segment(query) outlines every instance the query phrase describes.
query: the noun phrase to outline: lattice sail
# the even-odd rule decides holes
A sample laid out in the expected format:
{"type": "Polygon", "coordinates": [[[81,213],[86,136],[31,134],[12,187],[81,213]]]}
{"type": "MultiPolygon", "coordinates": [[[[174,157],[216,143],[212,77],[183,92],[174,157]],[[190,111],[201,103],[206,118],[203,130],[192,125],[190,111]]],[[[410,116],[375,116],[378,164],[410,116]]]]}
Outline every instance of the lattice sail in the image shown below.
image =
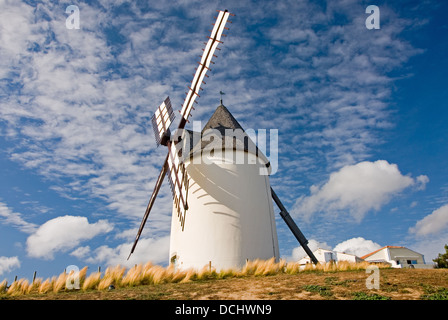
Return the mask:
{"type": "Polygon", "coordinates": [[[214,51],[216,50],[219,43],[224,43],[220,40],[223,35],[223,31],[228,28],[225,27],[230,14],[227,10],[223,11],[219,11],[219,13],[206,46],[200,62],[195,74],[192,82],[181,110],[180,112],[184,120],[187,121],[196,98],[196,96],[199,96],[199,92],[201,84],[205,82],[203,80],[206,75],[207,70],[210,70],[209,65],[210,67],[211,60],[214,55],[214,51]]]}
{"type": "MultiPolygon", "coordinates": [[[[157,145],[162,144],[168,146],[169,151],[164,162],[155,187],[151,196],[129,256],[133,253],[163,181],[166,174],[168,175],[175,205],[177,209],[179,219],[183,230],[185,222],[185,216],[188,209],[187,199],[189,182],[188,174],[184,164],[179,157],[176,148],[175,143],[170,140],[170,132],[169,127],[175,116],[168,96],[166,99],[159,107],[152,118],[152,123],[157,145]]],[[[225,26],[231,14],[227,10],[219,12],[216,22],[207,43],[195,74],[189,91],[180,112],[182,116],[178,128],[183,129],[187,121],[194,103],[199,91],[201,83],[205,83],[203,80],[210,65],[212,57],[216,57],[214,53],[223,36],[223,32],[226,28],[225,26]]]]}
{"type": "Polygon", "coordinates": [[[163,137],[168,133],[169,127],[175,117],[169,97],[167,97],[163,103],[158,107],[153,116],[151,120],[157,145],[160,145],[163,137]]]}
{"type": "Polygon", "coordinates": [[[187,171],[183,162],[180,158],[175,143],[170,141],[168,144],[169,150],[169,157],[168,162],[169,170],[168,175],[171,189],[173,197],[174,204],[176,208],[179,220],[181,224],[182,230],[184,229],[185,218],[188,207],[187,200],[189,183],[189,179],[187,171]]]}

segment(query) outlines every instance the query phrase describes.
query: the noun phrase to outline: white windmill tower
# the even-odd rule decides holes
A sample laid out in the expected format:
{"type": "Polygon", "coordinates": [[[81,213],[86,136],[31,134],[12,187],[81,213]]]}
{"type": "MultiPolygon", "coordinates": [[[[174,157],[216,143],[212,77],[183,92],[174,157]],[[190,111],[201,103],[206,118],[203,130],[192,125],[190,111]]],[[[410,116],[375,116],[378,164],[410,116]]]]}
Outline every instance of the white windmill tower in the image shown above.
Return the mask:
{"type": "Polygon", "coordinates": [[[184,129],[199,90],[210,64],[221,38],[230,14],[227,10],[219,13],[183,105],[180,112],[182,116],[177,132],[171,134],[169,127],[174,118],[174,114],[169,97],[160,105],[153,117],[153,127],[157,143],[168,147],[168,152],[146,210],[129,256],[133,253],[164,178],[167,172],[173,196],[173,212],[171,226],[170,251],[170,262],[181,268],[201,268],[210,263],[217,269],[242,266],[247,260],[258,259],[280,258],[272,198],[280,209],[280,214],[313,262],[318,262],[307,245],[308,242],[294,222],[270,186],[269,175],[260,174],[260,170],[269,170],[269,161],[257,148],[222,102],[201,132],[191,132],[184,129]]]}

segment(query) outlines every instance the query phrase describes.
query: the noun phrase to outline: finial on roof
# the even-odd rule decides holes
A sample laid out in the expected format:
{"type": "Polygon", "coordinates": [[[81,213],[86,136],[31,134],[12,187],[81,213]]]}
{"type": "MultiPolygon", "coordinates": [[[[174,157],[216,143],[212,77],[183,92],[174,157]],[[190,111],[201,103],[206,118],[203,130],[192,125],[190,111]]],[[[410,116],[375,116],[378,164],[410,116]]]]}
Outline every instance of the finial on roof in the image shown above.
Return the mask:
{"type": "Polygon", "coordinates": [[[223,102],[222,95],[224,95],[226,94],[222,91],[220,91],[221,98],[220,99],[220,105],[223,105],[223,102]]]}

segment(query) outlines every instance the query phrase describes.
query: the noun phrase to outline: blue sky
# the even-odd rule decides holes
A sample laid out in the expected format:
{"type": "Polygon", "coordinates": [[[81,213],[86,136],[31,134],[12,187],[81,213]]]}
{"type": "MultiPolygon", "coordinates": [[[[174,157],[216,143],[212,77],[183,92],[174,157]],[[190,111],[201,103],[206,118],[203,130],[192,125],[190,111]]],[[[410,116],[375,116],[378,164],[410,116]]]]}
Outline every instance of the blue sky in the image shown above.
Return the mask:
{"type": "MultiPolygon", "coordinates": [[[[0,279],[12,280],[14,276],[31,278],[34,271],[44,278],[59,274],[69,265],[96,267],[120,264],[127,266],[150,260],[158,264],[166,264],[168,257],[171,199],[168,183],[164,183],[135,253],[130,260],[126,259],[166,152],[155,144],[150,119],[157,106],[169,95],[175,109],[180,109],[217,9],[236,13],[191,119],[206,122],[219,103],[219,91],[225,91],[224,103],[245,129],[279,129],[279,170],[271,178],[272,185],[313,247],[333,248],[362,255],[386,245],[403,245],[423,254],[429,263],[447,244],[448,221],[447,142],[448,95],[446,73],[448,69],[447,3],[432,1],[229,1],[0,1],[0,279]],[[367,30],[365,8],[372,3],[380,8],[380,29],[367,30]],[[66,29],[68,5],[78,5],[80,13],[80,29],[66,29]]],[[[301,255],[298,243],[278,215],[277,224],[281,256],[291,260],[301,255]]]]}

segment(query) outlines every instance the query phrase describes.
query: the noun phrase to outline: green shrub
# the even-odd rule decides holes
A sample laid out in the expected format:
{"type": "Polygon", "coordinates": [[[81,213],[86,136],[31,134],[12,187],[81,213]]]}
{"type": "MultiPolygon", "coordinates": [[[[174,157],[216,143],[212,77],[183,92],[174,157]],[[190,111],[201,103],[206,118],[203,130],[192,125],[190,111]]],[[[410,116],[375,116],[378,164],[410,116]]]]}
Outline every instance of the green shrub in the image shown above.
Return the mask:
{"type": "Polygon", "coordinates": [[[391,298],[386,296],[381,295],[374,293],[369,294],[364,292],[354,292],[353,295],[353,300],[391,300],[391,298]]]}

